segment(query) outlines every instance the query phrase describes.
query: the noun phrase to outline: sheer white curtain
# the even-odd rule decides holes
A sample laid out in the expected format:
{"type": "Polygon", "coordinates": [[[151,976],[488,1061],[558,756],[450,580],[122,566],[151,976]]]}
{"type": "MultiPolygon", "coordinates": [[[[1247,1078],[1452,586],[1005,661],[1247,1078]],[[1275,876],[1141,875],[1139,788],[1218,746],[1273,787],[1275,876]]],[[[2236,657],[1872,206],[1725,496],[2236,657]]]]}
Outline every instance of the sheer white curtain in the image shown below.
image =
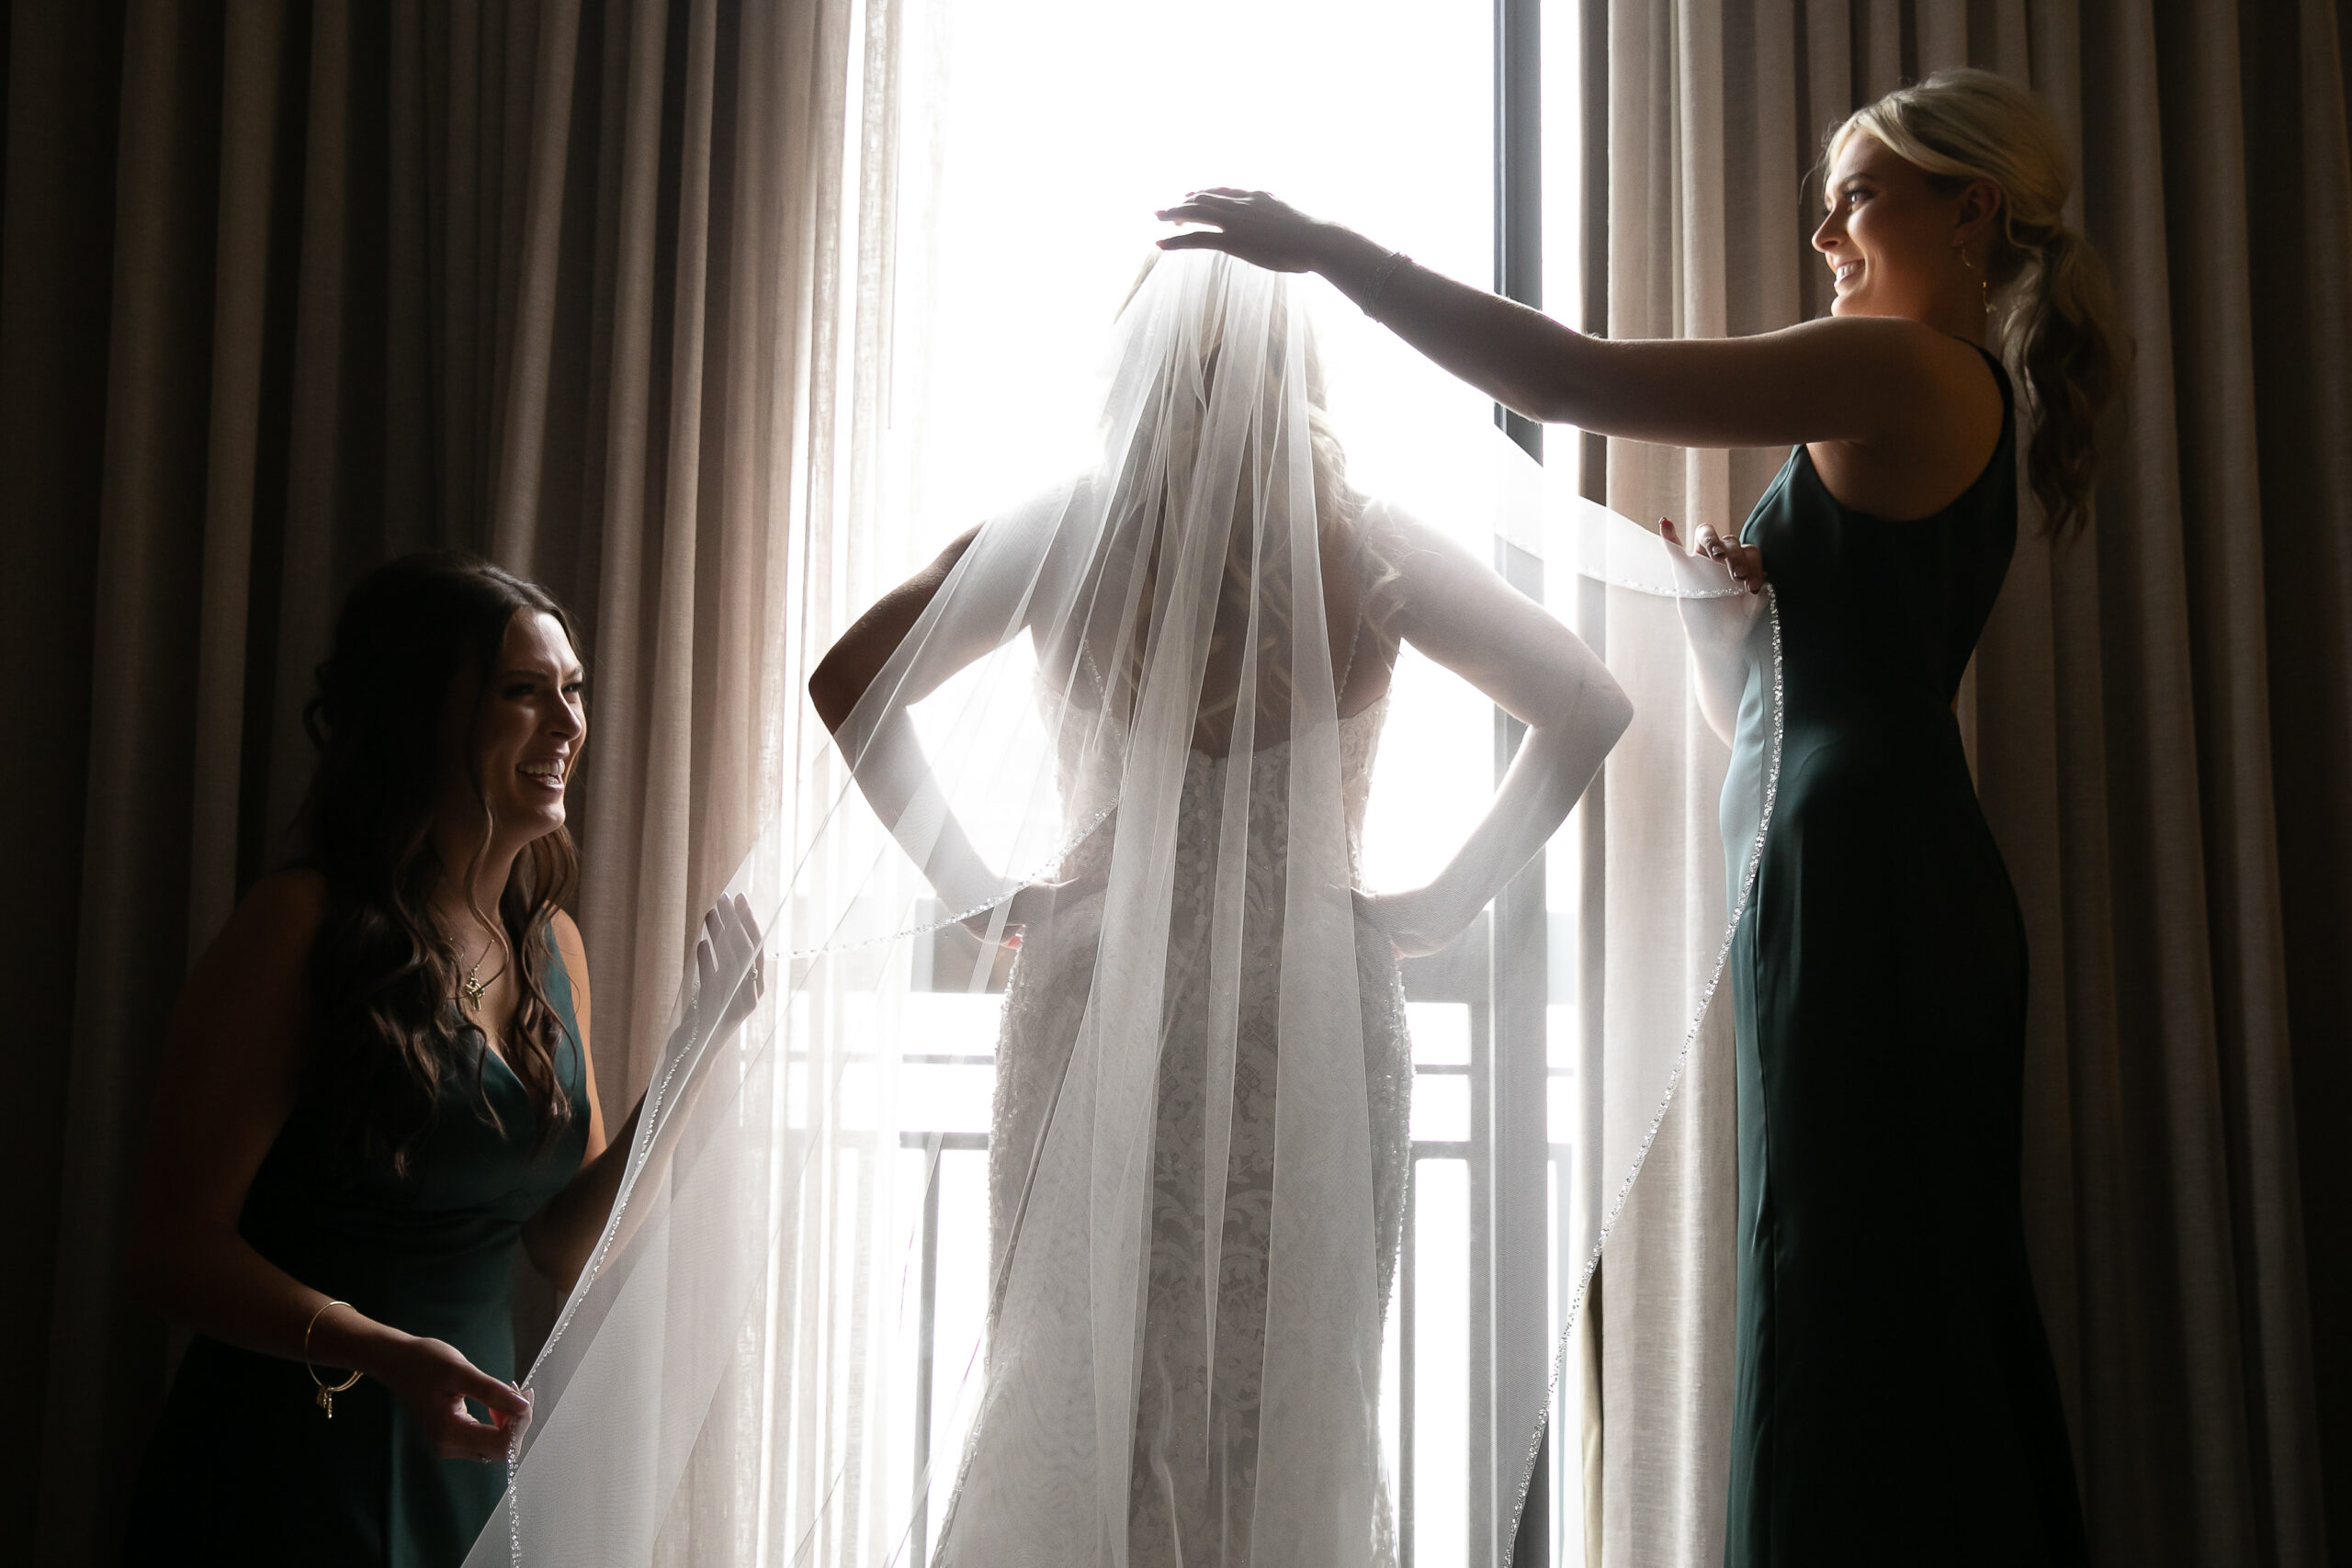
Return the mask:
{"type": "MultiPolygon", "coordinates": [[[[1491,7],[1473,6],[1211,3],[1182,14],[1070,0],[908,0],[893,439],[877,533],[898,555],[862,584],[876,592],[933,547],[1086,456],[1055,441],[1087,435],[1088,375],[1157,232],[1151,212],[1195,186],[1230,182],[1277,189],[1312,209],[1358,220],[1430,265],[1476,280],[1490,271],[1493,188],[1491,7]]],[[[1408,1447],[1419,1461],[1409,1490],[1421,1562],[1485,1561],[1518,1484],[1516,1443],[1498,1437],[1485,1292],[1469,1291],[1472,1206],[1489,1196],[1457,1152],[1415,1163],[1436,1219],[1421,1228],[1430,1288],[1415,1297],[1412,1353],[1392,1312],[1385,1448],[1396,1465],[1408,1447]],[[1398,1392],[1407,1360],[1419,1371],[1409,1403],[1398,1392]]],[[[934,1353],[944,1382],[931,1453],[953,1468],[947,1372],[978,1354],[980,1315],[962,1299],[987,1259],[983,1184],[998,997],[964,993],[961,976],[912,1003],[933,1041],[903,1077],[938,1140],[934,1353]]],[[[1385,750],[1365,831],[1366,876],[1375,886],[1410,886],[1448,855],[1496,779],[1494,716],[1458,682],[1408,651],[1398,671],[1394,723],[1445,743],[1385,750]]],[[[1464,949],[1408,991],[1423,1061],[1415,1137],[1459,1151],[1486,1137],[1485,1073],[1487,989],[1483,953],[1464,949]]],[[[1342,434],[1419,368],[1315,279],[1303,282],[1319,305],[1333,412],[1342,434]]],[[[1351,468],[1377,489],[1382,442],[1349,439],[1351,468]]],[[[1538,1334],[1522,1337],[1519,1382],[1540,1387],[1547,1360],[1538,1334]]]]}
{"type": "MultiPolygon", "coordinates": [[[[1087,377],[1159,226],[1149,214],[1195,185],[1230,182],[1275,189],[1310,209],[1357,221],[1430,265],[1482,282],[1491,270],[1494,186],[1492,7],[1480,6],[1215,3],[1169,14],[1070,0],[907,1],[894,417],[863,593],[876,592],[955,534],[1084,455],[1052,445],[1056,433],[1083,432],[1087,377]]],[[[1483,935],[1408,977],[1417,1055],[1416,1249],[1400,1278],[1385,1381],[1394,1495],[1420,1563],[1492,1561],[1516,1500],[1522,1440],[1494,1398],[1497,1379],[1540,1388],[1551,1358],[1534,1322],[1498,1342],[1491,1224],[1473,1216],[1498,1200],[1485,1156],[1494,1144],[1490,954],[1483,935]]],[[[903,1071],[940,1144],[933,1273],[936,1365],[962,1367],[978,1353],[979,1314],[960,1299],[985,1258],[986,1208],[979,1202],[998,998],[964,992],[960,977],[914,1002],[935,1060],[903,1071]]],[[[1408,650],[1398,669],[1393,727],[1442,741],[1385,750],[1365,829],[1366,878],[1374,886],[1408,886],[1436,870],[1497,778],[1497,716],[1481,699],[1408,650]]],[[[1478,401],[1430,374],[1314,280],[1304,282],[1320,303],[1333,414],[1344,435],[1400,394],[1458,400],[1467,421],[1485,417],[1478,401]]],[[[1536,998],[1521,1027],[1522,1088],[1544,1109],[1521,1140],[1543,1235],[1548,1165],[1536,1146],[1566,1141],[1578,1088],[1541,974],[1521,972],[1520,990],[1536,998]]],[[[1415,438],[1392,428],[1350,439],[1351,469],[1378,490],[1385,448],[1415,438]]],[[[951,1466],[957,1450],[944,1369],[932,1455],[951,1466]]],[[[1518,1260],[1531,1287],[1564,1277],[1550,1251],[1518,1260]]],[[[1577,908],[1568,871],[1553,879],[1563,917],[1577,908]]],[[[1577,1489],[1566,1489],[1570,1535],[1580,1533],[1577,1489]]],[[[1553,608],[1573,619],[1571,594],[1558,585],[1553,608]]]]}

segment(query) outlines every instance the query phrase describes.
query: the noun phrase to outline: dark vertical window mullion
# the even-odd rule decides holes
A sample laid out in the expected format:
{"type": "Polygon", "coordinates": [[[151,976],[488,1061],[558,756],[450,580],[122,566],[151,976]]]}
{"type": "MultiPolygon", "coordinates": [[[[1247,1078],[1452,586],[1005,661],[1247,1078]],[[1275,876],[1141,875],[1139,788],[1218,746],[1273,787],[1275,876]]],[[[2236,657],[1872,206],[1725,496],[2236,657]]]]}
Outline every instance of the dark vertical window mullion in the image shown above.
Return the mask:
{"type": "MultiPolygon", "coordinates": [[[[1540,855],[1497,897],[1489,960],[1486,1213],[1487,1355],[1479,1370],[1491,1388],[1544,1375],[1544,1257],[1520,1257],[1503,1239],[1542,1235],[1549,1156],[1546,1029],[1548,940],[1544,858],[1540,855]],[[1522,1319],[1532,1302],[1535,1316],[1532,1335],[1522,1319]]],[[[1540,0],[1496,0],[1494,16],[1495,289],[1535,309],[1543,305],[1540,0]]],[[[1492,1430],[1489,1481],[1481,1493],[1494,1501],[1489,1539],[1508,1547],[1508,1561],[1525,1568],[1548,1562],[1548,1443],[1539,1451],[1515,1534],[1507,1538],[1526,1453],[1517,1446],[1525,1434],[1492,1430]]],[[[1541,603],[1544,592],[1541,559],[1498,539],[1495,566],[1512,584],[1541,603]]],[[[1498,406],[1498,424],[1539,463],[1544,457],[1543,431],[1536,423],[1498,406]]],[[[1498,780],[1515,751],[1524,728],[1498,710],[1495,716],[1498,780]]]]}
{"type": "MultiPolygon", "coordinates": [[[[1532,307],[1542,308],[1541,96],[1540,0],[1495,0],[1494,144],[1495,148],[1494,287],[1498,293],[1532,307]]],[[[1532,456],[1542,461],[1543,441],[1540,424],[1498,406],[1498,423],[1532,456]]]]}

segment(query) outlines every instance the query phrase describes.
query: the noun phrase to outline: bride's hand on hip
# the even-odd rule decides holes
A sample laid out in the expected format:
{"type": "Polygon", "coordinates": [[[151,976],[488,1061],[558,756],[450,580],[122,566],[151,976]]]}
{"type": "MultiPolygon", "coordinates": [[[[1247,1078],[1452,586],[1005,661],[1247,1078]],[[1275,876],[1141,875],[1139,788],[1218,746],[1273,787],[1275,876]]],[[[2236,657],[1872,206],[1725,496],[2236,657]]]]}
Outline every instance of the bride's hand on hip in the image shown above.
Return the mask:
{"type": "Polygon", "coordinates": [[[1270,270],[1295,273],[1316,269],[1335,230],[1264,192],[1226,187],[1212,187],[1188,193],[1182,202],[1155,213],[1161,220],[1215,226],[1161,237],[1156,243],[1164,250],[1214,249],[1270,270]]]}
{"type": "Polygon", "coordinates": [[[1442,951],[1458,936],[1466,922],[1435,908],[1433,898],[1426,888],[1376,894],[1359,889],[1352,892],[1356,914],[1389,938],[1394,956],[1399,960],[1425,956],[1442,951]]]}
{"type": "Polygon", "coordinates": [[[1007,900],[963,919],[965,927],[984,941],[1001,921],[999,940],[1018,946],[1022,931],[1051,918],[1057,907],[1073,904],[1107,887],[1107,874],[1099,872],[1063,881],[1042,880],[1023,886],[1007,900]]]}

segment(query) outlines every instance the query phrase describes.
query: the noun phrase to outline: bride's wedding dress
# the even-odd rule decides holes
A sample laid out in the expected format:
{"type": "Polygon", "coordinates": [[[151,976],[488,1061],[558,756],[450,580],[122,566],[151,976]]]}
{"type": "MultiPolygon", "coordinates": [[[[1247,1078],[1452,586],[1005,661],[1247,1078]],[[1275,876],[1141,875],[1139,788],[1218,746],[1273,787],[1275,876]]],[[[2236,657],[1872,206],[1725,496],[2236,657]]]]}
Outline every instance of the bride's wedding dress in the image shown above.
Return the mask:
{"type": "MultiPolygon", "coordinates": [[[[1218,827],[1229,773],[1249,773],[1247,871],[1239,909],[1244,953],[1280,953],[1288,837],[1286,742],[1242,759],[1190,750],[1178,814],[1175,890],[1153,1137],[1148,1277],[1130,1478],[1129,1562],[1135,1568],[1247,1562],[1256,1484],[1256,1442],[1266,1349],[1267,1279],[1275,1158],[1275,1082],[1281,1036],[1279,976],[1272,963],[1243,964],[1236,1009],[1220,1244],[1205,1247],[1204,1172],[1214,1123],[1208,1043],[1213,985],[1208,962],[1218,827]]],[[[1091,992],[1103,900],[1096,894],[1028,933],[1010,978],[999,1047],[989,1172],[994,1272],[1001,1271],[1030,1166],[1091,992]]],[[[1407,1177],[1411,1059],[1401,983],[1385,932],[1360,926],[1355,950],[1371,1155],[1378,1325],[1391,1306],[1407,1177]]],[[[1338,757],[1351,879],[1359,883],[1363,815],[1387,700],[1385,692],[1363,711],[1337,720],[1338,757]]],[[[1058,770],[1062,797],[1080,808],[1117,795],[1104,755],[1065,747],[1058,770]]],[[[1074,880],[1108,875],[1110,840],[1082,842],[1058,873],[1074,880]]],[[[1385,1565],[1396,1560],[1383,1506],[1367,1562],[1385,1565]]],[[[992,1319],[992,1340],[1019,1328],[992,1319]]]]}

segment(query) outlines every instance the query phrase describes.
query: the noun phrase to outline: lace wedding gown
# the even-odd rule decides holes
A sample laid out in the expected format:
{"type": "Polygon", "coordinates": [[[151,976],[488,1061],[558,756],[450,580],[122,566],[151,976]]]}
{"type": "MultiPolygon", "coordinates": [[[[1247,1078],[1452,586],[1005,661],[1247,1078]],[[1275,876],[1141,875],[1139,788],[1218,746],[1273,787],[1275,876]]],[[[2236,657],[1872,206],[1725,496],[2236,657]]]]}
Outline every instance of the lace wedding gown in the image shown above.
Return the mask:
{"type": "MultiPolygon", "coordinates": [[[[1250,1560],[1274,1165],[1279,974],[1288,826],[1288,741],[1239,760],[1192,750],[1182,795],[1154,1141],[1148,1292],[1134,1438],[1129,1522],[1130,1562],[1136,1568],[1187,1568],[1250,1560]],[[1218,835],[1229,768],[1250,768],[1244,924],[1213,1348],[1204,1277],[1204,1180],[1213,1126],[1208,951],[1218,835]]],[[[1091,991],[1103,899],[1096,893],[1026,936],[1009,981],[1000,1041],[990,1159],[991,1278],[1002,1278],[1006,1240],[1017,1234],[1023,1190],[1091,991]]],[[[1401,982],[1386,938],[1359,919],[1357,949],[1374,1188],[1376,1267],[1383,1318],[1392,1292],[1407,1179],[1411,1064],[1401,982]]],[[[1363,815],[1387,697],[1337,723],[1351,872],[1359,872],[1363,815]]],[[[1114,765],[1092,765],[1063,747],[1059,783],[1069,821],[1082,822],[1120,786],[1114,765]]],[[[1111,835],[1098,834],[1074,850],[1058,873],[1066,880],[1107,872],[1111,835]]],[[[1373,1562],[1394,1562],[1384,1478],[1380,1479],[1373,1562]]]]}

